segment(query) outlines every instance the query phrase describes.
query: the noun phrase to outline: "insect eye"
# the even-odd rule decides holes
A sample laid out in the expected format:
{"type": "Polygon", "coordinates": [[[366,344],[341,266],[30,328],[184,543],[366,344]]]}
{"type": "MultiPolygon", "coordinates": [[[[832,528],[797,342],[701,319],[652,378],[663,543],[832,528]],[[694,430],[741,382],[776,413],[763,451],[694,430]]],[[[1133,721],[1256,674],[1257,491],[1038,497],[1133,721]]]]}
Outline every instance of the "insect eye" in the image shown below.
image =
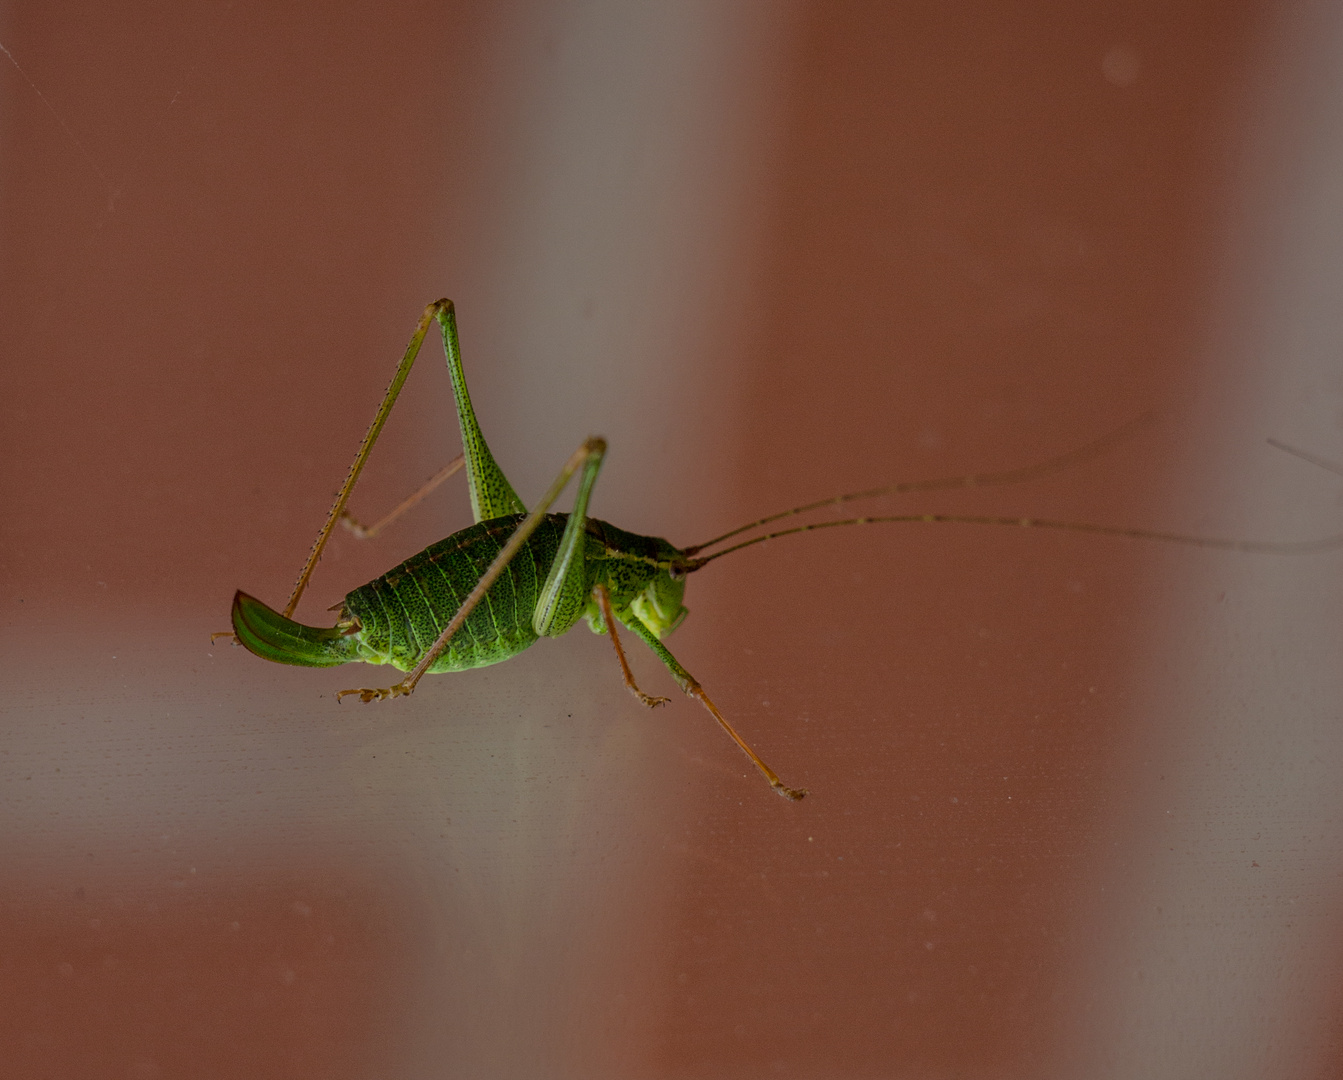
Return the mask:
{"type": "Polygon", "coordinates": [[[678,581],[685,579],[687,575],[686,570],[682,567],[676,564],[672,564],[667,567],[668,574],[671,580],[678,581]]]}

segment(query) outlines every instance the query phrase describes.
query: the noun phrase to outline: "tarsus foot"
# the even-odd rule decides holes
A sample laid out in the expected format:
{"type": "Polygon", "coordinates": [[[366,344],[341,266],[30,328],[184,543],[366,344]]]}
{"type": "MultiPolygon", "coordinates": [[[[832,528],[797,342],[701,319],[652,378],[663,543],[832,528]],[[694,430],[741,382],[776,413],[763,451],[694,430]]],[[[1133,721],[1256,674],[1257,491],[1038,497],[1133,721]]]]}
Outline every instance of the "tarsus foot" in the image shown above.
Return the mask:
{"type": "Polygon", "coordinates": [[[361,688],[342,690],[337,693],[338,703],[344,696],[357,695],[363,703],[409,695],[410,691],[403,682],[388,688],[361,688]]]}

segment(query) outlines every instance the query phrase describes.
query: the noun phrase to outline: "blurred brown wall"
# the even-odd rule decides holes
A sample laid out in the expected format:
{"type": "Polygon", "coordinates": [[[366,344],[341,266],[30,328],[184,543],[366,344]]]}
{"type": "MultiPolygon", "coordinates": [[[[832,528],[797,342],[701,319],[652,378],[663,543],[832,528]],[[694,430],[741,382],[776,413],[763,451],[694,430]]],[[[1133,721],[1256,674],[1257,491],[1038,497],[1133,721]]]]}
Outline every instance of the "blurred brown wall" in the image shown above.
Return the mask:
{"type": "MultiPolygon", "coordinates": [[[[1195,388],[1203,299],[1216,281],[1229,174],[1268,11],[1262,4],[811,5],[802,33],[754,346],[744,362],[739,518],[896,477],[940,476],[1030,463],[1081,445],[1151,409],[1174,410],[1195,388]]],[[[770,806],[744,828],[738,806],[710,808],[698,851],[706,869],[688,884],[668,960],[685,987],[673,993],[666,1054],[677,1066],[719,1075],[1042,1075],[1064,1035],[1064,995],[1093,878],[1078,871],[1112,825],[1110,775],[1130,750],[1121,687],[1134,661],[1158,551],[1050,536],[872,529],[785,541],[717,565],[697,581],[696,612],[736,647],[764,716],[808,717],[800,773],[816,792],[816,809],[781,842],[770,806]]],[[[860,512],[998,512],[1147,524],[1160,512],[1169,424],[1137,438],[1111,461],[1020,490],[860,507],[860,512]]]]}
{"type": "MultiPolygon", "coordinates": [[[[600,514],[683,543],[808,499],[901,479],[1016,467],[1075,448],[1152,410],[1157,420],[1106,458],[1025,488],[921,500],[916,510],[1041,516],[1199,532],[1246,528],[1206,509],[1235,475],[1189,493],[1174,473],[1191,450],[1186,413],[1236,374],[1205,349],[1225,269],[1266,57],[1295,9],[1255,3],[1032,3],[656,5],[688,66],[657,68],[609,43],[658,39],[621,5],[13,5],[4,18],[0,411],[0,636],[6,667],[0,1041],[14,1075],[376,1076],[389,1066],[407,1075],[1040,1076],[1058,1068],[1088,1031],[1083,970],[1133,815],[1125,786],[1153,781],[1172,720],[1137,673],[1164,631],[1157,602],[1207,565],[1200,555],[1038,530],[870,527],[782,540],[714,564],[689,582],[690,619],[669,644],[785,779],[813,790],[797,808],[775,800],[692,702],[645,717],[624,696],[604,642],[576,634],[498,669],[440,680],[395,714],[334,710],[332,691],[372,676],[273,668],[208,642],[237,586],[282,600],[423,303],[447,292],[458,303],[473,393],[498,455],[534,489],[590,429],[612,436],[600,514]],[[601,108],[566,99],[591,54],[649,99],[673,137],[604,146],[601,108]],[[638,211],[584,247],[607,207],[547,134],[558,119],[578,124],[638,211]],[[685,184],[669,164],[683,144],[702,154],[685,184]]],[[[456,449],[438,354],[409,389],[364,483],[370,505],[387,506],[456,449]]],[[[380,548],[332,547],[306,613],[467,520],[459,489],[380,548]]],[[[1197,611],[1213,618],[1225,589],[1196,578],[1197,611]]],[[[637,657],[651,690],[666,676],[637,657]]]]}

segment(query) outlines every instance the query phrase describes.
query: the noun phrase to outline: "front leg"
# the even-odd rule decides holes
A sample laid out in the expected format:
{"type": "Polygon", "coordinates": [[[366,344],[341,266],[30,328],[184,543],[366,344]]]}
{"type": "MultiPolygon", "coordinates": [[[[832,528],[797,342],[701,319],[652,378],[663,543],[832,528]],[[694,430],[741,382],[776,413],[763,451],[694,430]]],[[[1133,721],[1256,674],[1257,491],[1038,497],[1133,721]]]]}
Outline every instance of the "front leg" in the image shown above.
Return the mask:
{"type": "Polygon", "coordinates": [[[652,708],[668,703],[671,699],[661,696],[648,695],[637,686],[618,635],[609,597],[609,592],[605,585],[599,583],[593,587],[593,595],[598,603],[621,668],[625,685],[638,700],[647,707],[652,708]]]}

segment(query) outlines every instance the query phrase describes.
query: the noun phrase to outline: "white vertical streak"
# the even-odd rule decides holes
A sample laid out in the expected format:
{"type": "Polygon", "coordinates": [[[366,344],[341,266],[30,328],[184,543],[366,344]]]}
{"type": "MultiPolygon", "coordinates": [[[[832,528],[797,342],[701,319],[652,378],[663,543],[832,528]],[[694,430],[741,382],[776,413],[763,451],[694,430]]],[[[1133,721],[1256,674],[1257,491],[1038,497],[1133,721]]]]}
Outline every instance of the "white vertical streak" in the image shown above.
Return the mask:
{"type": "MultiPolygon", "coordinates": [[[[772,146],[770,105],[781,78],[790,4],[572,0],[513,8],[500,20],[501,90],[512,99],[507,152],[482,265],[470,268],[490,284],[481,308],[461,314],[473,394],[490,445],[524,502],[532,502],[583,437],[605,435],[610,447],[589,512],[633,531],[686,539],[704,532],[716,505],[714,476],[731,475],[722,461],[734,366],[772,146]]],[[[470,819],[507,819],[508,831],[459,827],[452,835],[453,863],[471,869],[472,880],[450,879],[445,932],[468,940],[475,978],[447,971],[428,1001],[454,1019],[450,1036],[420,1052],[426,1063],[448,1055],[463,1075],[629,1075],[657,1030],[657,973],[647,964],[666,893],[657,854],[683,787],[647,732],[679,705],[650,720],[625,692],[606,642],[567,641],[541,644],[509,672],[510,682],[525,687],[526,713],[500,709],[516,756],[470,819]],[[588,756],[559,782],[535,782],[556,770],[546,731],[602,732],[588,756]],[[589,656],[601,674],[587,682],[589,656]]]]}
{"type": "MultiPolygon", "coordinates": [[[[1145,757],[1120,784],[1117,854],[1089,929],[1109,945],[1088,962],[1082,997],[1089,1011],[1072,1033],[1067,1076],[1239,1080],[1317,1076],[1337,1057],[1338,964],[1343,946],[1343,571],[1335,554],[1294,558],[1223,556],[1178,564],[1196,577],[1177,583],[1151,620],[1160,632],[1147,666],[1145,757]]],[[[1207,373],[1195,420],[1221,457],[1200,461],[1183,483],[1188,503],[1247,537],[1304,538],[1340,531],[1338,479],[1263,445],[1270,435],[1343,459],[1343,12],[1329,6],[1286,8],[1285,32],[1267,69],[1267,84],[1249,98],[1248,166],[1228,224],[1235,256],[1222,285],[1207,373]]]]}

